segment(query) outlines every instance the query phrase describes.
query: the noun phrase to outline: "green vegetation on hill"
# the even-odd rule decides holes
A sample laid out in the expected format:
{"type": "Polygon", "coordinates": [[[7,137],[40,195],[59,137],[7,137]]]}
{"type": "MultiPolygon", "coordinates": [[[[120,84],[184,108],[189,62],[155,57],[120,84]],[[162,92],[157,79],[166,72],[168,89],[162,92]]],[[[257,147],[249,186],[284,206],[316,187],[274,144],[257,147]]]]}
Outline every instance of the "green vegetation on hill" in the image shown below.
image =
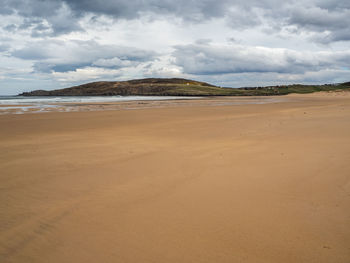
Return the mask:
{"type": "Polygon", "coordinates": [[[248,92],[252,92],[252,95],[284,95],[292,93],[298,93],[302,94],[309,93],[324,91],[332,91],[349,89],[350,91],[350,82],[346,82],[348,83],[335,84],[313,85],[304,85],[298,84],[278,86],[257,87],[253,88],[242,88],[239,90],[244,90],[248,92]]]}
{"type": "Polygon", "coordinates": [[[142,79],[126,81],[104,82],[95,82],[69,88],[49,91],[39,90],[19,94],[23,96],[104,96],[119,95],[172,96],[258,96],[285,95],[291,93],[309,93],[321,91],[330,91],[346,89],[350,89],[350,82],[339,84],[311,85],[302,85],[298,84],[278,86],[257,87],[235,88],[228,88],[215,86],[207,83],[184,79],[176,78],[167,79],[163,78],[151,78],[147,79],[142,79]]]}

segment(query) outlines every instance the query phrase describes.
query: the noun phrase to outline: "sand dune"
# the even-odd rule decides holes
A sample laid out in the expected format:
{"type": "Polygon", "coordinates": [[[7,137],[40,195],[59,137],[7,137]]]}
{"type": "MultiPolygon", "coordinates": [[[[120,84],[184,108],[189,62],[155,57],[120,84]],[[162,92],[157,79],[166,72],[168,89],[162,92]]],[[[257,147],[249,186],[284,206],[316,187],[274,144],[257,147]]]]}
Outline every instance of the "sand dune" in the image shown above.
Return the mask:
{"type": "Polygon", "coordinates": [[[305,95],[288,95],[289,101],[258,105],[212,106],[188,102],[167,107],[130,110],[12,115],[0,115],[0,262],[222,262],[285,262],[329,262],[350,263],[350,93],[342,92],[305,95]]]}

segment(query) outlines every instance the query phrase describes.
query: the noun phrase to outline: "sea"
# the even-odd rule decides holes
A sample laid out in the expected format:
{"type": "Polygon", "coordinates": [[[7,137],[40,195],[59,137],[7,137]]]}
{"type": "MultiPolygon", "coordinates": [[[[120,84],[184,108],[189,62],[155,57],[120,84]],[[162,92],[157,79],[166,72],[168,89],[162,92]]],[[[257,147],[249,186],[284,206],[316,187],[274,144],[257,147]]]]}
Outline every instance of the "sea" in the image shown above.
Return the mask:
{"type": "MultiPolygon", "coordinates": [[[[0,115],[9,114],[39,113],[44,112],[61,112],[84,111],[109,110],[126,109],[155,108],[164,106],[164,101],[169,100],[178,100],[171,105],[189,105],[185,102],[180,102],[184,100],[191,100],[200,99],[204,97],[180,96],[37,96],[0,96],[0,115]],[[137,103],[129,103],[127,102],[138,101],[137,103]]],[[[222,98],[214,100],[209,100],[195,105],[210,106],[221,106],[251,104],[261,104],[281,102],[288,100],[282,97],[266,96],[252,97],[240,97],[222,98]]]]}
{"type": "Polygon", "coordinates": [[[28,112],[34,113],[51,111],[55,108],[60,108],[59,112],[60,111],[72,111],[73,107],[72,107],[75,103],[80,104],[86,104],[119,102],[136,101],[151,101],[174,100],[186,100],[200,98],[198,97],[167,96],[36,96],[0,96],[0,114],[6,114],[10,113],[17,114],[22,114],[28,112]]]}

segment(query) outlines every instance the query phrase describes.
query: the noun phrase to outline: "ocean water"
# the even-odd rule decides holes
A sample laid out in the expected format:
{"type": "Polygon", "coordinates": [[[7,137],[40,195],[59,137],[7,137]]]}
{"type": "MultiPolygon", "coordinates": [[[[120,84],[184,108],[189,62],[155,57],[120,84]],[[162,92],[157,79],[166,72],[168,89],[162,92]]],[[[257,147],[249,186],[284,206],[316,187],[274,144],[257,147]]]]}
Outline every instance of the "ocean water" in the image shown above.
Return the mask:
{"type": "MultiPolygon", "coordinates": [[[[9,114],[15,114],[34,113],[58,111],[59,112],[86,111],[107,110],[132,109],[164,107],[166,100],[178,100],[170,103],[174,106],[188,105],[188,102],[184,102],[183,100],[191,100],[203,98],[204,97],[191,97],[169,96],[56,96],[44,97],[4,96],[0,96],[0,115],[9,114]],[[139,101],[135,103],[127,103],[133,101],[139,101]]],[[[262,96],[258,97],[225,97],[198,101],[197,106],[223,106],[249,104],[261,104],[281,102],[287,101],[288,99],[280,97],[273,97],[262,96]]]]}
{"type": "Polygon", "coordinates": [[[174,100],[195,99],[200,97],[191,97],[169,96],[46,96],[31,97],[21,96],[0,96],[0,114],[6,114],[10,113],[17,114],[21,114],[27,112],[45,112],[50,111],[54,108],[66,108],[62,111],[72,111],[74,107],[70,106],[75,103],[105,103],[116,102],[139,101],[151,101],[170,100],[174,100]]]}
{"type": "Polygon", "coordinates": [[[107,102],[135,101],[142,100],[164,100],[187,99],[194,99],[195,97],[168,96],[46,96],[37,96],[39,97],[32,96],[28,97],[24,96],[0,96],[0,105],[23,105],[34,104],[38,105],[43,104],[68,103],[84,103],[107,102]]]}

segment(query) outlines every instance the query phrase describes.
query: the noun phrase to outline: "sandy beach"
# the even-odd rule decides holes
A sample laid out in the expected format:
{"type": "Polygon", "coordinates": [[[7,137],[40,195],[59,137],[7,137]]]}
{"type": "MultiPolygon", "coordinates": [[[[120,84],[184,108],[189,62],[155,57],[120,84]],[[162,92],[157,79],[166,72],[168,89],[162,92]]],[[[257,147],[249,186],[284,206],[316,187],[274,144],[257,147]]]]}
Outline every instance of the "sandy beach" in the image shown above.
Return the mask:
{"type": "Polygon", "coordinates": [[[0,115],[0,262],[35,263],[89,262],[162,263],[198,262],[296,263],[349,263],[350,257],[350,92],[335,92],[285,96],[288,100],[262,104],[225,104],[219,99],[173,102],[160,102],[162,107],[145,107],[137,101],[132,109],[42,113],[17,115],[11,114],[0,115]]]}

